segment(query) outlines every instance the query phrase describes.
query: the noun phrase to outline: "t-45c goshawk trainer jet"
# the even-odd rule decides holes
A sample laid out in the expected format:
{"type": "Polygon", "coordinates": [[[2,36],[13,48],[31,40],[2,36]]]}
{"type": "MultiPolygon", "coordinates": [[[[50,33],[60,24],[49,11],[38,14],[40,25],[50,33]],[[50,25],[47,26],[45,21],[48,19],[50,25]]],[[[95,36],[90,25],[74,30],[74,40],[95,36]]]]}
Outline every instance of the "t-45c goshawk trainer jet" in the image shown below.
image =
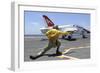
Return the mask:
{"type": "MultiPolygon", "coordinates": [[[[56,25],[45,15],[43,15],[44,20],[45,19],[47,26],[47,27],[40,28],[41,31],[44,35],[49,29],[53,29],[54,26],[58,26],[59,30],[63,31],[64,32],[74,32],[72,34],[76,32],[81,32],[82,33],[84,31],[88,33],[89,33],[91,32],[86,29],[77,25],[71,25],[73,24],[69,25],[56,25]]],[[[68,39],[71,39],[72,37],[72,35],[68,35],[68,39]]],[[[63,39],[67,36],[65,35],[61,37],[63,38],[63,39]]]]}

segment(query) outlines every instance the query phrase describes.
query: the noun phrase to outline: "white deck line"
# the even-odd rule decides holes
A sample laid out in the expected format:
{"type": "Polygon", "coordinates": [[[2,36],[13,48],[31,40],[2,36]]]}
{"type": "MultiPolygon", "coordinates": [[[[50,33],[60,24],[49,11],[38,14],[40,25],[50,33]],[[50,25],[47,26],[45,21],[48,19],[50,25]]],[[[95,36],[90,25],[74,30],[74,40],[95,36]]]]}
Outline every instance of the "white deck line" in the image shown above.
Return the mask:
{"type": "Polygon", "coordinates": [[[80,58],[77,58],[69,56],[63,55],[68,52],[72,49],[80,49],[85,48],[89,48],[91,46],[86,46],[82,47],[77,47],[66,49],[65,48],[64,53],[63,51],[61,56],[57,56],[57,58],[67,59],[74,60],[78,60],[80,58]]]}
{"type": "Polygon", "coordinates": [[[73,60],[77,60],[79,59],[74,57],[63,55],[59,56],[56,57],[58,58],[66,59],[73,60]]]}
{"type": "Polygon", "coordinates": [[[91,46],[83,46],[85,47],[80,47],[68,48],[64,50],[65,51],[61,53],[64,54],[68,52],[72,49],[80,49],[85,48],[89,48],[91,46]]]}

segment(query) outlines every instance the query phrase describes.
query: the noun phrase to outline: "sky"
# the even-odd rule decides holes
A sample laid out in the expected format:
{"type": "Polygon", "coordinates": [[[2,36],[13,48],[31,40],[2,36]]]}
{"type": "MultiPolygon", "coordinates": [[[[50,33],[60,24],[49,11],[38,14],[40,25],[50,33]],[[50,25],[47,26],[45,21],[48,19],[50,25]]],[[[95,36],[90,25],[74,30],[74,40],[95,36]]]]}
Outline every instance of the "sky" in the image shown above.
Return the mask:
{"type": "Polygon", "coordinates": [[[47,25],[43,17],[42,16],[42,15],[46,15],[47,16],[52,20],[55,25],[66,25],[73,24],[78,25],[90,30],[90,14],[84,13],[69,13],[55,12],[43,12],[29,11],[24,11],[24,28],[25,26],[24,31],[25,29],[24,34],[27,35],[37,35],[42,34],[40,30],[40,28],[47,26],[47,25]]]}

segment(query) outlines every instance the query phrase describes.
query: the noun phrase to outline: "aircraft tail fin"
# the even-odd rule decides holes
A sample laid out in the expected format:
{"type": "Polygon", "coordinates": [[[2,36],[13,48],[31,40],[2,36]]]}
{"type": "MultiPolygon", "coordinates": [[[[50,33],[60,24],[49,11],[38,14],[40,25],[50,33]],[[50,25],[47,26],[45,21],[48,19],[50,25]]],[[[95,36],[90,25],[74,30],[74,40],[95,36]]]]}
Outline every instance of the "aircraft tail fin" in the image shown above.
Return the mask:
{"type": "Polygon", "coordinates": [[[45,15],[43,15],[43,17],[45,20],[49,28],[50,27],[54,26],[54,23],[45,15]]]}

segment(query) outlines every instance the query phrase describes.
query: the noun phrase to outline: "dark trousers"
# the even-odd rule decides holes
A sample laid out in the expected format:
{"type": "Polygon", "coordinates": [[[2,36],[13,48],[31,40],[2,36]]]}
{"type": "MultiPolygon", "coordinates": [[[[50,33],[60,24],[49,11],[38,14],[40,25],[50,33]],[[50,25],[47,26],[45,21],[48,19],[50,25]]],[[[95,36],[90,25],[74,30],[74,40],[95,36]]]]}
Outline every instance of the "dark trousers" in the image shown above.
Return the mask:
{"type": "Polygon", "coordinates": [[[52,48],[58,47],[57,48],[56,52],[59,52],[60,45],[61,45],[60,41],[56,40],[57,41],[51,41],[49,40],[48,46],[43,49],[40,54],[41,55],[45,54],[46,52],[52,48]]]}

